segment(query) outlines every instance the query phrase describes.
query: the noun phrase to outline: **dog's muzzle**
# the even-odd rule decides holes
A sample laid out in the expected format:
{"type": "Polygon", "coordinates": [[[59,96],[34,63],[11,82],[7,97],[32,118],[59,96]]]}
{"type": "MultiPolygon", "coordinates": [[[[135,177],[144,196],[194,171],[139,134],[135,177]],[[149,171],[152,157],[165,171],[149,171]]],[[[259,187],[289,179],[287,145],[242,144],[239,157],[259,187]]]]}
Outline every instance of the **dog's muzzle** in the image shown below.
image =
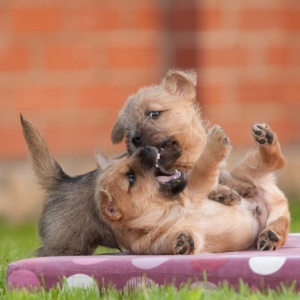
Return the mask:
{"type": "Polygon", "coordinates": [[[187,184],[187,176],[183,173],[177,170],[173,172],[168,172],[159,167],[158,162],[160,158],[160,154],[156,148],[151,146],[145,146],[140,148],[138,156],[141,160],[142,166],[147,169],[151,169],[153,168],[156,179],[160,186],[160,189],[164,194],[171,195],[177,194],[183,191],[187,184]]]}

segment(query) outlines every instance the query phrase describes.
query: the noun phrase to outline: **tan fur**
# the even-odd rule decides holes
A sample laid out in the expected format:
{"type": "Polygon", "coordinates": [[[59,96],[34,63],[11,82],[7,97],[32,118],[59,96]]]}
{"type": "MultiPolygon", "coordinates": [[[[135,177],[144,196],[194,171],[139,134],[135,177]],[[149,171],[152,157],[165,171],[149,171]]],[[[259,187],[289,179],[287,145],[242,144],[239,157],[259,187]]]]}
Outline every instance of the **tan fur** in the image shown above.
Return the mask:
{"type": "Polygon", "coordinates": [[[272,250],[278,249],[280,247],[285,243],[289,231],[290,221],[290,215],[288,201],[283,193],[276,184],[274,176],[274,172],[284,167],[285,162],[276,133],[275,134],[267,124],[254,124],[253,135],[257,142],[258,147],[249,152],[243,161],[232,169],[231,175],[244,181],[252,183],[263,191],[264,199],[268,208],[268,217],[265,229],[259,234],[258,247],[259,249],[266,248],[272,250]],[[261,145],[258,142],[259,139],[265,139],[265,143],[261,145]],[[272,143],[268,142],[268,136],[272,136],[272,143]],[[254,135],[257,130],[261,131],[261,135],[254,135]]]}
{"type": "MultiPolygon", "coordinates": [[[[132,153],[141,146],[150,145],[159,149],[162,158],[159,164],[168,170],[180,170],[186,172],[191,170],[206,144],[206,127],[195,99],[196,93],[196,73],[192,71],[170,70],[159,85],[142,88],[135,94],[129,97],[121,111],[112,131],[111,136],[113,143],[118,143],[125,139],[129,153],[132,153]],[[151,119],[151,112],[160,112],[157,117],[151,119]]],[[[290,219],[287,199],[274,182],[273,176],[268,176],[264,179],[265,184],[257,185],[256,175],[253,171],[258,163],[262,165],[265,173],[269,174],[283,167],[284,162],[276,136],[273,144],[259,147],[246,157],[240,166],[233,170],[232,176],[226,171],[222,171],[219,178],[220,184],[209,194],[209,198],[228,205],[235,205],[239,203],[240,195],[250,201],[264,193],[268,205],[269,217],[266,230],[260,236],[266,236],[273,228],[280,241],[274,248],[273,242],[268,238],[264,245],[258,242],[258,249],[276,249],[284,243],[289,229],[290,219]],[[276,225],[276,220],[282,217],[287,221],[281,227],[276,225]],[[269,228],[271,221],[273,225],[269,228]]],[[[282,225],[282,220],[277,222],[282,225]]]]}
{"type": "Polygon", "coordinates": [[[227,206],[208,199],[208,194],[217,184],[221,164],[226,158],[230,151],[229,141],[221,127],[215,126],[209,131],[208,140],[202,153],[188,174],[187,186],[182,193],[172,195],[163,193],[166,182],[160,186],[155,175],[155,161],[148,163],[146,169],[141,161],[152,157],[141,157],[141,148],[132,155],[104,165],[103,169],[98,179],[99,188],[96,193],[99,209],[103,217],[115,232],[117,239],[122,246],[138,254],[188,254],[208,252],[218,252],[244,250],[251,248],[256,240],[259,232],[265,221],[259,219],[258,212],[264,209],[263,200],[259,203],[246,200],[242,198],[238,205],[227,206]],[[135,177],[134,184],[130,184],[128,175],[135,177]]]}

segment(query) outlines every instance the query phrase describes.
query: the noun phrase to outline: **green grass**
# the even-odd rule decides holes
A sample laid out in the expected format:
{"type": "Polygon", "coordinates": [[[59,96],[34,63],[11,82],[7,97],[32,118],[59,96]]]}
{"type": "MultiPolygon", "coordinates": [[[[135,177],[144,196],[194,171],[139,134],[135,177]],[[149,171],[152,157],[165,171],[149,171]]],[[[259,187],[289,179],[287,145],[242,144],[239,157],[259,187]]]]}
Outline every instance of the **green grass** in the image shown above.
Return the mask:
{"type": "MultiPolygon", "coordinates": [[[[96,287],[88,290],[80,289],[72,289],[62,292],[58,287],[53,289],[48,292],[42,291],[28,292],[24,290],[20,291],[16,290],[9,292],[6,287],[6,270],[9,263],[17,260],[34,256],[34,252],[38,247],[39,243],[37,237],[35,224],[28,224],[20,226],[10,226],[3,222],[0,222],[0,238],[1,242],[0,251],[0,299],[11,299],[15,300],[20,299],[43,299],[50,300],[55,299],[59,300],[70,299],[100,299],[99,293],[96,287]]],[[[138,291],[127,291],[122,294],[118,291],[112,288],[101,292],[101,299],[107,299],[111,300],[118,299],[151,299],[149,300],[164,299],[172,300],[181,299],[197,299],[201,300],[226,299],[250,299],[248,300],[279,299],[285,300],[290,299],[300,299],[300,295],[295,292],[293,288],[285,289],[279,292],[271,290],[265,293],[257,292],[252,292],[245,284],[241,283],[239,291],[235,292],[229,287],[225,285],[214,291],[208,291],[200,288],[191,290],[187,284],[178,290],[172,286],[168,286],[147,288],[143,287],[138,291]]],[[[300,202],[292,202],[291,207],[292,219],[291,232],[300,232],[300,202]]],[[[100,248],[96,253],[100,253],[107,250],[100,248]]]]}

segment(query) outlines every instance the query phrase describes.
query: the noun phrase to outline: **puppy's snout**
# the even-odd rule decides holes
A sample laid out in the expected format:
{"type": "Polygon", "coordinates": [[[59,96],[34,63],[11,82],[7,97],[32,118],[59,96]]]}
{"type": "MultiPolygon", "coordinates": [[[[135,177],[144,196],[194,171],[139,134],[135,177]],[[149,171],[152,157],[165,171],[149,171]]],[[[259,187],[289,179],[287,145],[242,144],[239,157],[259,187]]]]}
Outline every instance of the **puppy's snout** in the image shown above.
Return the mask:
{"type": "Polygon", "coordinates": [[[139,132],[135,134],[132,138],[132,142],[136,147],[140,147],[142,144],[142,137],[141,132],[140,134],[139,132]]]}
{"type": "Polygon", "coordinates": [[[153,147],[151,147],[147,145],[143,147],[141,153],[141,157],[147,158],[145,157],[151,156],[152,153],[152,156],[154,152],[156,152],[153,147]]]}
{"type": "Polygon", "coordinates": [[[139,155],[140,160],[142,165],[147,169],[155,167],[157,158],[157,154],[158,152],[156,148],[147,145],[142,148],[140,148],[139,155]]]}

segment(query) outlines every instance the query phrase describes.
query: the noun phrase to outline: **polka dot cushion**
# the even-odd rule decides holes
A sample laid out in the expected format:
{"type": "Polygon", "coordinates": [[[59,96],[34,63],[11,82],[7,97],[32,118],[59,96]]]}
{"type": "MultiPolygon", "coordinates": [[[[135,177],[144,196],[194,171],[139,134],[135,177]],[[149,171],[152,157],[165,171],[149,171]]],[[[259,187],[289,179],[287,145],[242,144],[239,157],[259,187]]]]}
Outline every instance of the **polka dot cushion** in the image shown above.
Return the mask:
{"type": "Polygon", "coordinates": [[[213,288],[225,281],[234,287],[238,287],[241,279],[254,289],[280,288],[282,282],[287,287],[296,281],[296,289],[300,290],[300,234],[290,234],[284,247],[276,251],[246,251],[215,254],[206,254],[186,256],[141,256],[124,253],[94,256],[43,257],[26,259],[11,263],[8,267],[7,274],[7,285],[10,290],[14,288],[24,288],[28,289],[43,288],[47,290],[60,284],[63,289],[65,285],[72,286],[90,287],[96,279],[100,291],[103,287],[113,286],[118,289],[133,288],[142,283],[148,286],[154,285],[173,284],[177,286],[188,282],[194,287],[205,284],[207,288],[213,288]]]}

